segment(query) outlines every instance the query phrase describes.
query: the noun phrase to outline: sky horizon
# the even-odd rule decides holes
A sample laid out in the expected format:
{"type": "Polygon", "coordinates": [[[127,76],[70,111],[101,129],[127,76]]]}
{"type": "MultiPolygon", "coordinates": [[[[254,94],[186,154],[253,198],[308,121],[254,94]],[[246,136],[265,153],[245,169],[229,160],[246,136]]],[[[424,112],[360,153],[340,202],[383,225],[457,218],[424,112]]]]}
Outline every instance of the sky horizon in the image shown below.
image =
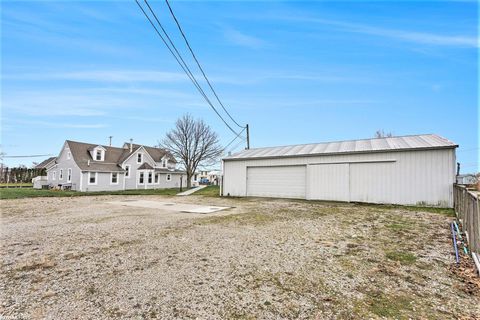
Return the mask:
{"type": "MultiPolygon", "coordinates": [[[[378,129],[399,136],[434,132],[458,144],[457,159],[462,165],[462,173],[479,171],[478,52],[478,3],[474,1],[457,1],[285,2],[170,1],[171,5],[203,67],[228,110],[239,123],[250,125],[251,147],[259,147],[372,138],[378,129]]],[[[108,145],[108,136],[113,136],[113,146],[120,146],[131,138],[136,143],[153,146],[173,127],[176,119],[186,113],[205,120],[219,135],[224,146],[235,137],[204,101],[157,36],[134,1],[29,1],[25,2],[3,1],[1,5],[2,24],[1,143],[6,156],[45,154],[57,155],[66,139],[108,145]]],[[[152,6],[199,80],[200,76],[163,1],[150,1],[152,6]]],[[[5,158],[3,162],[10,166],[40,162],[45,158],[5,158]]]]}

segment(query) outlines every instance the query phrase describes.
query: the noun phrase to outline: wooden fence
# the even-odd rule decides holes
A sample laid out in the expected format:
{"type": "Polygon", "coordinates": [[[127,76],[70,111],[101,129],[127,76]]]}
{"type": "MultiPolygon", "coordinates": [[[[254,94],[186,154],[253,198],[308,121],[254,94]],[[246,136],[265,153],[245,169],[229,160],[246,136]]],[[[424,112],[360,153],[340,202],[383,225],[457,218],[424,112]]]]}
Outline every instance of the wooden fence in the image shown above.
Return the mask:
{"type": "Polygon", "coordinates": [[[463,230],[467,236],[467,240],[471,251],[480,254],[480,206],[478,193],[470,191],[464,186],[455,184],[454,187],[454,208],[458,218],[461,220],[463,230]]]}

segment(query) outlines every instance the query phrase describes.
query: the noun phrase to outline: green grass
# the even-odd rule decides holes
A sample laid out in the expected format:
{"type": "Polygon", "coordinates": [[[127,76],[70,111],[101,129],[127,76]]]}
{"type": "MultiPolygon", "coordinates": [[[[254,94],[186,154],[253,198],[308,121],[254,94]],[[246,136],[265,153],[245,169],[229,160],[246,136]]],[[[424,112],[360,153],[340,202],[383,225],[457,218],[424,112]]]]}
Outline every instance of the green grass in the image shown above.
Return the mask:
{"type": "Polygon", "coordinates": [[[386,252],[386,257],[391,260],[400,262],[403,265],[407,265],[415,263],[417,257],[413,254],[408,252],[394,251],[388,251],[390,252],[386,252]]]}
{"type": "Polygon", "coordinates": [[[0,199],[15,199],[39,197],[64,197],[87,196],[112,195],[175,195],[180,192],[177,188],[165,189],[158,189],[156,190],[152,189],[134,190],[87,192],[68,191],[60,190],[47,190],[28,188],[2,188],[0,191],[0,199]]]}
{"type": "Polygon", "coordinates": [[[20,186],[23,187],[33,186],[33,184],[31,183],[0,183],[0,187],[16,187],[20,186]]]}
{"type": "Polygon", "coordinates": [[[451,208],[436,207],[420,206],[393,205],[388,204],[384,204],[356,203],[356,205],[363,206],[372,207],[376,207],[380,209],[404,209],[410,211],[435,213],[447,216],[454,217],[455,217],[455,213],[453,209],[451,208]]]}
{"type": "Polygon", "coordinates": [[[405,296],[389,296],[383,293],[377,293],[372,295],[367,299],[368,303],[368,309],[377,316],[394,319],[408,319],[408,317],[402,313],[413,310],[411,304],[412,300],[405,296]]]}
{"type": "Polygon", "coordinates": [[[211,185],[213,186],[208,186],[194,193],[193,195],[200,195],[212,197],[219,197],[220,188],[219,186],[215,186],[211,185]]]}

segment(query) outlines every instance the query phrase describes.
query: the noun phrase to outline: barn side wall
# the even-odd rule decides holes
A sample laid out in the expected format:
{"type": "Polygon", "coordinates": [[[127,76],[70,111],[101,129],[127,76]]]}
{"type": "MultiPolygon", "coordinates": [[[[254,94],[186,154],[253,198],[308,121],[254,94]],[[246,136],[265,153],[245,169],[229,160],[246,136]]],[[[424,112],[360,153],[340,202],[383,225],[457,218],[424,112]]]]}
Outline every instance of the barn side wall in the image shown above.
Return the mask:
{"type": "Polygon", "coordinates": [[[247,167],[252,166],[306,165],[308,174],[308,165],[324,163],[353,163],[371,162],[367,170],[358,170],[358,165],[355,174],[357,179],[355,183],[361,183],[362,179],[366,181],[381,181],[389,186],[387,190],[372,190],[372,192],[382,192],[381,196],[373,194],[369,196],[370,202],[386,203],[408,205],[422,205],[448,207],[453,207],[453,184],[455,180],[455,149],[439,149],[435,150],[401,151],[391,152],[363,153],[338,155],[328,155],[300,157],[242,160],[224,160],[223,195],[243,197],[247,195],[247,167]],[[375,162],[388,161],[394,168],[386,176],[382,175],[382,170],[375,171],[375,162]]]}

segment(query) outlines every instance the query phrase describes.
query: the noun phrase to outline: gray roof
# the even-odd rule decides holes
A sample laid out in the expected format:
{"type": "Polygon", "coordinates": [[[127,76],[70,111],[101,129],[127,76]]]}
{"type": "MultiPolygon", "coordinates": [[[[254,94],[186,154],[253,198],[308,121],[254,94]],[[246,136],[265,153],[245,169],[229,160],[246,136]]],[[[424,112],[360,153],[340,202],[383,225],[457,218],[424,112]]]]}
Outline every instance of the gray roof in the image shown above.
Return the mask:
{"type": "MultiPolygon", "coordinates": [[[[125,147],[121,148],[95,144],[92,144],[68,140],[66,141],[69,146],[73,158],[82,171],[92,171],[107,172],[118,171],[123,172],[124,170],[121,165],[129,156],[139,148],[143,146],[139,145],[133,145],[133,149],[131,154],[129,147],[125,147]],[[100,146],[106,149],[104,161],[97,161],[92,158],[90,151],[96,147],[100,146]]],[[[170,155],[166,150],[158,148],[145,147],[146,150],[155,161],[159,162],[161,158],[166,154],[170,155]]]]}
{"type": "Polygon", "coordinates": [[[105,157],[104,161],[97,161],[93,159],[89,151],[100,145],[92,144],[73,141],[68,140],[66,141],[69,146],[72,156],[76,163],[82,171],[101,171],[107,172],[118,171],[123,172],[124,170],[120,166],[118,161],[123,154],[130,151],[125,149],[108,146],[101,146],[106,149],[105,153],[105,157]]]}
{"type": "MultiPolygon", "coordinates": [[[[162,158],[166,155],[168,156],[169,162],[176,163],[178,162],[176,160],[171,153],[166,150],[161,148],[157,148],[153,147],[143,146],[145,149],[155,162],[160,162],[162,158]]],[[[133,152],[142,147],[142,145],[134,144],[132,144],[132,150],[133,152]]],[[[129,143],[124,143],[123,148],[125,149],[129,149],[129,143]]],[[[122,162],[127,158],[129,154],[128,154],[124,157],[126,158],[121,159],[122,162]]]]}
{"type": "Polygon", "coordinates": [[[145,162],[139,167],[138,166],[138,170],[142,170],[149,169],[147,170],[154,169],[152,166],[145,162]]]}
{"type": "Polygon", "coordinates": [[[155,172],[163,173],[180,174],[186,174],[186,172],[182,170],[178,169],[170,170],[172,169],[160,168],[155,168],[155,172]]]}
{"type": "Polygon", "coordinates": [[[413,150],[451,148],[455,148],[459,146],[445,138],[433,134],[424,134],[420,135],[415,135],[368,139],[328,142],[320,143],[260,148],[254,148],[241,151],[224,158],[224,160],[229,160],[259,158],[267,158],[305,156],[353,153],[378,152],[413,150]]]}
{"type": "Polygon", "coordinates": [[[35,169],[46,169],[50,164],[56,160],[56,157],[51,157],[43,161],[35,166],[35,169]]]}

